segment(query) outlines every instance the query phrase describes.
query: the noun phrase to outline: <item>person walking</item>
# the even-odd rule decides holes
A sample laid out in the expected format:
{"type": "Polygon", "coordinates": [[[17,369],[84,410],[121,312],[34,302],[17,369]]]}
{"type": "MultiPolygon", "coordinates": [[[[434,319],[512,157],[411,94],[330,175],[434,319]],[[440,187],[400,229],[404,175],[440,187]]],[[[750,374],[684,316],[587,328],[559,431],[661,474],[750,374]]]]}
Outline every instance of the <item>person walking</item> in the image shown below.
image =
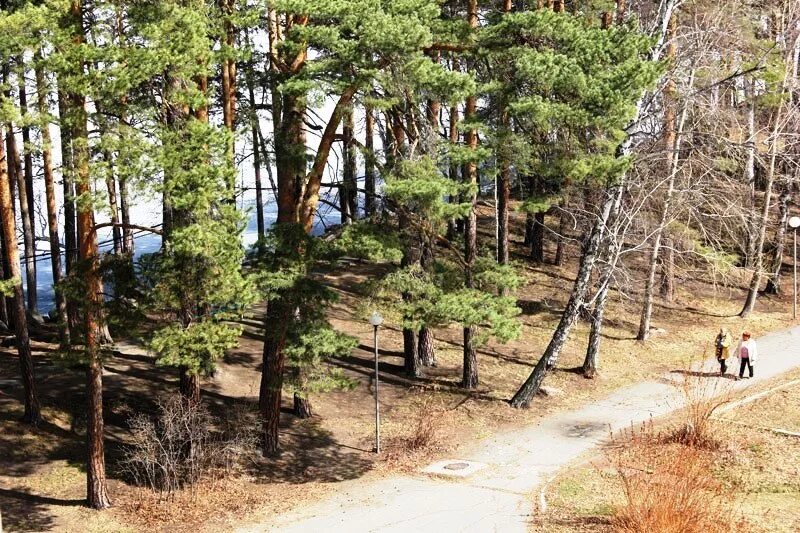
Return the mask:
{"type": "Polygon", "coordinates": [[[758,353],[756,341],[751,338],[750,332],[746,331],[742,335],[742,339],[738,345],[734,355],[740,359],[740,366],[739,377],[740,379],[744,378],[745,369],[748,369],[750,379],[754,376],[753,364],[758,360],[758,353]]]}
{"type": "Polygon", "coordinates": [[[726,327],[722,327],[719,332],[715,340],[716,357],[718,362],[720,365],[720,376],[725,376],[727,369],[727,360],[729,356],[729,349],[732,343],[732,336],[726,327]]]}

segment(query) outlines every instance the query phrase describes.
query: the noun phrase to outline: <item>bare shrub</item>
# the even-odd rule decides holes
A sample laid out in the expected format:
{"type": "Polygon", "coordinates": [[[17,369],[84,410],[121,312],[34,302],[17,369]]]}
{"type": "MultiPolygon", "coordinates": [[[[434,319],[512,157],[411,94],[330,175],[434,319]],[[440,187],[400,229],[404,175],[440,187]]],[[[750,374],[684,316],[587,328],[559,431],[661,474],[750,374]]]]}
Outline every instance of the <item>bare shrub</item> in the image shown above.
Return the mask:
{"type": "Polygon", "coordinates": [[[747,524],[742,520],[734,520],[735,503],[722,484],[713,477],[714,455],[709,450],[677,443],[665,443],[661,437],[655,434],[650,426],[635,434],[625,443],[624,450],[612,460],[623,484],[625,503],[618,507],[612,520],[615,530],[624,533],[741,533],[748,531],[747,524]]]}
{"type": "Polygon", "coordinates": [[[405,460],[442,448],[442,429],[448,414],[447,409],[432,397],[424,396],[421,400],[417,401],[414,407],[414,414],[403,426],[399,434],[389,439],[387,443],[387,460],[402,466],[405,460]]]}
{"type": "Polygon", "coordinates": [[[201,479],[219,478],[233,473],[256,448],[257,442],[253,428],[242,417],[243,409],[234,409],[231,416],[226,419],[221,430],[215,429],[214,419],[203,404],[188,402],[180,397],[174,396],[159,402],[157,415],[154,419],[141,413],[130,419],[131,440],[121,467],[137,486],[146,487],[162,496],[171,496],[184,489],[193,489],[201,479]]]}
{"type": "Polygon", "coordinates": [[[715,450],[720,448],[721,443],[716,436],[713,428],[714,424],[713,418],[716,412],[733,400],[733,392],[729,381],[724,381],[717,378],[709,378],[698,372],[686,372],[679,385],[686,406],[680,413],[681,418],[679,424],[669,433],[665,435],[666,440],[691,446],[715,450]]]}

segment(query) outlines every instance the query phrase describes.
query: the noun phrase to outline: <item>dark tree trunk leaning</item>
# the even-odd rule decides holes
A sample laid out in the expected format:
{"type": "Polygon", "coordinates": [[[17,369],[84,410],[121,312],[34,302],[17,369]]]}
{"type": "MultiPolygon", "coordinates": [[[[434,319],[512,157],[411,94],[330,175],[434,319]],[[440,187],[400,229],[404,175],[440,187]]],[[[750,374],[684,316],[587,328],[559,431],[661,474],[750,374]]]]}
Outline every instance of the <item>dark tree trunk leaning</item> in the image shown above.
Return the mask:
{"type": "Polygon", "coordinates": [[[600,246],[605,236],[607,225],[621,199],[623,190],[622,182],[606,190],[606,198],[601,212],[585,242],[580,263],[579,271],[566,307],[545,351],[528,378],[512,398],[510,402],[513,408],[527,408],[540,387],[548,370],[557,363],[557,359],[582,308],[589,286],[591,274],[598,256],[600,246]]]}

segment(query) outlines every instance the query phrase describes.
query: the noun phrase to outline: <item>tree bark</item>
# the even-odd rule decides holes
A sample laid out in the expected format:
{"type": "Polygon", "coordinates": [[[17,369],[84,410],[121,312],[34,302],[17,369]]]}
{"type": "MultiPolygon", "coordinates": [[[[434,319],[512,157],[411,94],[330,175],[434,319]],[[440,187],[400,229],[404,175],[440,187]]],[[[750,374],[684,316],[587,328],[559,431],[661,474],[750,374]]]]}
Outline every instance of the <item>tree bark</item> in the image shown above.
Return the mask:
{"type": "Polygon", "coordinates": [[[234,162],[235,150],[235,126],[236,104],[236,61],[230,56],[234,53],[236,29],[233,24],[231,18],[234,14],[235,0],[218,0],[223,17],[224,44],[226,48],[226,56],[221,67],[221,83],[223,118],[223,122],[230,135],[228,142],[228,156],[231,162],[234,162]]]}
{"type": "MultiPolygon", "coordinates": [[[[477,204],[478,170],[476,161],[470,161],[464,166],[465,180],[473,187],[470,200],[471,208],[464,222],[464,261],[466,265],[466,287],[472,289],[474,285],[472,269],[476,260],[477,246],[477,204]]],[[[476,330],[475,326],[464,327],[463,340],[463,372],[461,386],[467,389],[474,389],[479,383],[477,356],[474,340],[476,330]]],[[[474,30],[478,27],[478,9],[477,0],[469,0],[467,13],[469,26],[474,30]]],[[[465,118],[469,121],[475,120],[477,111],[477,98],[474,94],[466,98],[465,111],[465,118]]],[[[474,154],[477,150],[478,138],[476,129],[470,128],[465,136],[465,142],[467,146],[474,154]]]]}
{"type": "Polygon", "coordinates": [[[185,401],[191,404],[196,404],[200,402],[201,392],[200,380],[198,376],[189,373],[186,367],[179,367],[179,390],[182,397],[185,401]]]}
{"type": "Polygon", "coordinates": [[[374,158],[374,132],[375,124],[374,113],[370,106],[365,106],[365,136],[365,146],[366,150],[364,166],[365,170],[365,215],[367,218],[371,217],[375,214],[376,206],[376,180],[374,158]]]}
{"type": "MultiPolygon", "coordinates": [[[[674,79],[670,78],[667,82],[664,92],[665,107],[664,130],[664,148],[666,156],[668,178],[666,192],[654,238],[653,245],[649,260],[649,268],[645,286],[639,329],[636,340],[643,341],[648,339],[650,334],[654,292],[661,244],[669,219],[675,188],[675,181],[679,168],[679,155],[687,107],[682,112],[681,124],[678,126],[675,108],[676,87],[674,79]]],[[[676,46],[674,42],[676,21],[674,17],[670,23],[668,36],[671,40],[667,48],[667,56],[670,60],[674,60],[676,53],[676,46]]]]}
{"type": "MultiPolygon", "coordinates": [[[[451,145],[454,146],[458,143],[459,137],[459,130],[458,126],[459,120],[459,110],[457,105],[451,105],[449,112],[450,121],[448,138],[451,145]]],[[[460,221],[452,220],[448,222],[447,238],[454,241],[461,228],[459,226],[460,221]]],[[[451,162],[448,171],[448,176],[451,181],[456,182],[459,178],[459,166],[451,162]]],[[[458,203],[460,198],[450,196],[449,203],[458,203]]],[[[453,59],[452,69],[457,71],[457,61],[453,59]]]]}
{"type": "Polygon", "coordinates": [[[774,123],[771,138],[769,165],[762,209],[760,217],[758,238],[756,243],[754,271],[742,311],[740,313],[740,318],[747,318],[753,311],[756,301],[763,274],[763,252],[769,218],[773,188],[775,178],[778,147],[778,135],[784,103],[782,103],[773,116],[774,123]]]}
{"type": "MultiPolygon", "coordinates": [[[[33,156],[30,148],[31,142],[30,128],[27,124],[23,123],[21,129],[23,144],[24,174],[26,186],[26,193],[30,225],[34,233],[33,235],[35,243],[35,230],[36,226],[35,211],[35,202],[33,182],[34,175],[33,160],[33,156]]],[[[25,82],[25,65],[23,56],[18,56],[17,61],[20,71],[18,78],[18,90],[20,106],[20,111],[24,114],[28,113],[27,93],[25,82]]]]}
{"type": "Polygon", "coordinates": [[[262,419],[263,437],[262,449],[264,456],[276,456],[279,452],[279,427],[281,410],[282,390],[285,366],[285,357],[283,353],[283,347],[287,330],[288,320],[292,320],[292,313],[281,300],[274,300],[269,303],[267,312],[265,316],[265,339],[263,351],[263,365],[260,390],[260,407],[262,419]]]}
{"type": "Polygon", "coordinates": [[[749,203],[748,216],[745,220],[746,238],[745,261],[745,268],[753,268],[755,261],[755,250],[757,243],[757,224],[755,219],[756,207],[756,156],[757,152],[756,125],[756,111],[754,83],[745,81],[744,87],[748,98],[747,109],[747,130],[748,138],[746,144],[745,174],[744,178],[749,190],[749,203]]]}
{"type": "Polygon", "coordinates": [[[123,249],[125,253],[130,254],[132,259],[134,252],[134,243],[133,232],[130,225],[131,224],[130,215],[130,202],[127,178],[120,176],[119,182],[120,194],[120,211],[123,227],[122,231],[123,235],[123,249]]]}
{"type": "Polygon", "coordinates": [[[303,419],[307,419],[313,417],[313,412],[311,404],[308,398],[304,396],[302,396],[295,392],[293,399],[293,414],[298,418],[303,419]]]}
{"type": "Polygon", "coordinates": [[[344,115],[343,126],[343,153],[344,157],[343,174],[343,180],[340,189],[341,224],[352,224],[357,218],[357,183],[356,179],[357,165],[355,146],[355,139],[354,132],[355,128],[353,114],[351,109],[344,115]]]}
{"type": "MultiPolygon", "coordinates": [[[[504,265],[508,264],[509,260],[509,214],[510,192],[510,164],[506,157],[503,157],[500,163],[500,170],[497,181],[497,260],[499,264],[504,265]]],[[[510,120],[508,110],[508,104],[504,97],[501,101],[500,121],[502,127],[506,133],[510,133],[510,120]]],[[[513,7],[512,0],[503,0],[503,10],[506,14],[511,12],[513,7]]]]}
{"type": "Polygon", "coordinates": [[[252,140],[254,160],[254,168],[256,200],[257,230],[259,239],[266,236],[266,230],[264,216],[263,189],[261,172],[262,162],[259,131],[260,127],[256,106],[254,89],[254,85],[251,73],[248,73],[247,78],[248,92],[250,104],[252,140]]]}
{"type": "Polygon", "coordinates": [[[673,302],[675,298],[675,286],[674,263],[674,244],[671,238],[665,238],[663,247],[665,252],[661,260],[661,267],[662,275],[660,291],[662,298],[669,303],[673,302]]]}
{"type": "Polygon", "coordinates": [[[57,312],[59,324],[59,333],[61,344],[65,347],[70,345],[70,331],[67,316],[67,305],[65,296],[59,286],[62,280],[61,253],[58,228],[58,213],[55,192],[55,180],[53,170],[51,140],[48,115],[47,102],[48,91],[43,68],[40,64],[41,54],[37,51],[35,59],[36,66],[35,70],[38,99],[38,110],[41,119],[42,161],[45,187],[50,255],[57,312]]]}
{"type": "Polygon", "coordinates": [[[559,234],[557,240],[557,244],[554,262],[554,266],[560,267],[564,265],[564,260],[566,241],[565,236],[567,229],[567,217],[564,210],[566,206],[562,204],[559,210],[559,234]]]}
{"type": "Polygon", "coordinates": [[[428,367],[436,367],[437,365],[435,354],[434,337],[433,333],[429,328],[424,327],[419,331],[418,340],[418,349],[419,359],[422,365],[428,367]]]}
{"type": "Polygon", "coordinates": [[[113,249],[115,254],[118,255],[123,252],[123,238],[119,224],[120,220],[119,215],[119,211],[117,203],[117,192],[113,157],[108,150],[103,150],[103,158],[107,165],[107,172],[105,179],[109,202],[109,210],[110,220],[114,225],[112,229],[113,249]]]}
{"type": "Polygon", "coordinates": [[[25,265],[27,306],[29,312],[33,315],[38,315],[37,292],[37,280],[35,262],[35,240],[31,223],[31,215],[28,202],[27,186],[15,137],[13,133],[13,124],[7,123],[6,141],[8,149],[9,169],[9,174],[13,176],[17,187],[20,209],[20,216],[23,227],[23,239],[25,256],[24,261],[25,265]]]}
{"type": "Polygon", "coordinates": [[[776,236],[775,237],[775,245],[772,264],[773,264],[772,275],[768,280],[765,293],[777,295],[781,293],[781,273],[783,265],[783,259],[789,214],[789,204],[791,200],[791,195],[785,186],[779,198],[779,218],[776,236]]]}
{"type": "Polygon", "coordinates": [[[531,241],[530,245],[531,251],[531,260],[536,263],[544,263],[545,217],[545,212],[537,212],[533,218],[533,224],[531,230],[531,241]]]}
{"type": "Polygon", "coordinates": [[[6,279],[15,280],[13,291],[13,319],[24,393],[24,409],[23,422],[35,425],[41,421],[40,405],[36,388],[31,350],[20,273],[19,256],[16,239],[15,217],[12,208],[12,200],[10,188],[10,179],[3,144],[0,140],[0,217],[5,244],[4,252],[10,267],[6,279]]]}
{"type": "MultiPolygon", "coordinates": [[[[80,260],[85,264],[84,279],[87,290],[87,300],[85,306],[85,345],[88,362],[87,377],[88,417],[87,422],[87,501],[89,506],[95,509],[102,509],[110,506],[110,500],[108,496],[105,470],[102,392],[102,362],[99,352],[99,337],[102,319],[102,281],[99,274],[99,258],[96,232],[94,230],[94,216],[92,204],[88,200],[91,195],[90,184],[87,118],[85,107],[86,97],[78,92],[71,92],[65,95],[73,154],[72,160],[77,196],[87,200],[81,203],[77,215],[77,234],[80,260]]],[[[80,46],[84,43],[83,16],[80,0],[73,0],[70,5],[68,28],[72,35],[73,45],[80,46]]],[[[81,71],[85,68],[82,62],[75,67],[81,71]]]]}
{"type": "Polygon", "coordinates": [[[544,353],[528,378],[512,398],[510,402],[513,408],[527,408],[540,387],[548,369],[555,366],[559,354],[565,343],[583,305],[589,286],[590,277],[595,264],[601,243],[605,236],[608,223],[621,199],[623,190],[623,181],[608,188],[606,192],[606,199],[599,215],[585,243],[577,276],[567,305],[544,353]]]}
{"type": "Polygon", "coordinates": [[[582,368],[583,376],[588,379],[595,379],[598,369],[598,362],[604,314],[609,288],[609,280],[605,279],[596,297],[596,301],[594,307],[591,312],[591,324],[588,344],[585,359],[582,368]]]}
{"type": "MultiPolygon", "coordinates": [[[[74,185],[73,140],[70,135],[71,127],[69,113],[69,106],[66,93],[59,87],[58,95],[59,115],[61,124],[60,135],[62,171],[63,196],[65,247],[65,263],[66,273],[70,274],[73,270],[78,257],[78,249],[76,231],[75,192],[74,185]]],[[[69,313],[74,316],[74,312],[69,313]]],[[[71,321],[70,326],[74,326],[71,321]]]]}

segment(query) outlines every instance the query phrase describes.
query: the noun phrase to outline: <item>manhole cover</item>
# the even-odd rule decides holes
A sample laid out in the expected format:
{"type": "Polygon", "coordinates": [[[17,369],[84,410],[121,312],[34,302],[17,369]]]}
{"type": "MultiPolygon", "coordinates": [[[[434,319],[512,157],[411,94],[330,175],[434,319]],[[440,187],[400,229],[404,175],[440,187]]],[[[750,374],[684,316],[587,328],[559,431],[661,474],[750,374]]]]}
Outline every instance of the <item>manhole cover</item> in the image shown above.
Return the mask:
{"type": "Polygon", "coordinates": [[[599,423],[593,423],[578,423],[567,428],[566,433],[569,437],[578,438],[584,438],[595,435],[607,429],[607,425],[599,423]]]}
{"type": "Polygon", "coordinates": [[[454,463],[450,463],[446,465],[442,468],[453,471],[463,470],[469,467],[470,465],[469,463],[463,462],[456,462],[454,463]]]}
{"type": "Polygon", "coordinates": [[[488,465],[471,461],[454,459],[450,459],[433,463],[422,469],[424,473],[454,478],[467,478],[488,465]]]}

